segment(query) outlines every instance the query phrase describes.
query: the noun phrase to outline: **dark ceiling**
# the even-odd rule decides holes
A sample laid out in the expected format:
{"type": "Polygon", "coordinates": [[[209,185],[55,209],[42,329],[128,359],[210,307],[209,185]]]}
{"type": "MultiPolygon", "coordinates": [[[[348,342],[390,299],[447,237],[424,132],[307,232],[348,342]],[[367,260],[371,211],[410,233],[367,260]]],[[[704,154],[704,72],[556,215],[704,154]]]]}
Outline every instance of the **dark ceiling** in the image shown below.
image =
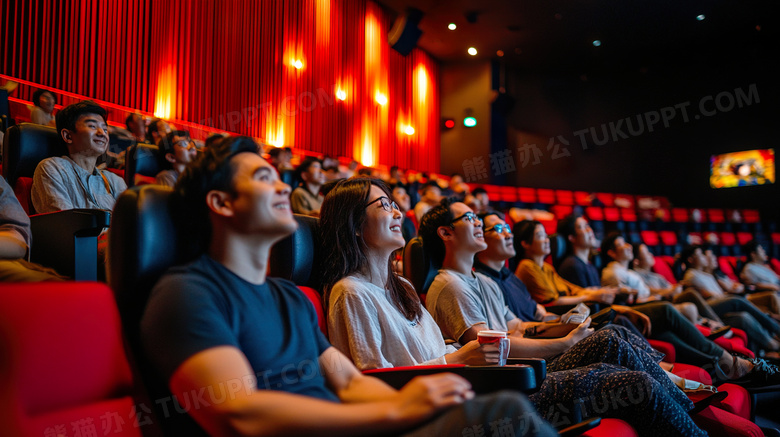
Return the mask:
{"type": "Polygon", "coordinates": [[[745,0],[618,0],[609,1],[589,0],[554,1],[544,0],[378,0],[384,7],[399,14],[411,6],[422,10],[424,14],[419,26],[424,33],[417,44],[442,62],[497,58],[497,50],[503,50],[505,62],[528,69],[537,70],[564,69],[622,65],[641,68],[658,63],[673,64],[681,59],[694,60],[700,56],[708,58],[751,49],[755,47],[777,44],[776,8],[773,1],[745,0]],[[478,49],[476,58],[466,53],[470,45],[478,49]],[[476,23],[469,23],[466,17],[470,13],[476,13],[476,23]],[[448,23],[456,23],[457,29],[453,31],[447,29],[448,23]],[[602,41],[599,47],[592,45],[595,39],[602,41]],[[704,15],[704,20],[697,20],[698,15],[704,15]]]}

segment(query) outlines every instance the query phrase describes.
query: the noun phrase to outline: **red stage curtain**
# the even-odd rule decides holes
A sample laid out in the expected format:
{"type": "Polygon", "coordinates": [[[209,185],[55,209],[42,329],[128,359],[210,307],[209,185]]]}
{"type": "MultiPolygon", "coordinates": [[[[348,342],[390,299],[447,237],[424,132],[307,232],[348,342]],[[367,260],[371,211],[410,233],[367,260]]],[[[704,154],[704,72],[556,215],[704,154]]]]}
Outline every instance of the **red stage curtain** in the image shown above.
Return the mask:
{"type": "Polygon", "coordinates": [[[231,0],[221,1],[97,0],[3,1],[0,13],[5,18],[2,74],[165,117],[256,137],[267,144],[282,145],[329,155],[353,157],[367,165],[391,165],[437,172],[439,167],[439,67],[435,60],[417,48],[406,58],[393,51],[386,42],[391,19],[377,4],[358,0],[305,0],[281,1],[231,0]],[[388,103],[379,106],[376,94],[384,95],[388,103]],[[344,101],[337,98],[337,90],[346,94],[344,101]]]}

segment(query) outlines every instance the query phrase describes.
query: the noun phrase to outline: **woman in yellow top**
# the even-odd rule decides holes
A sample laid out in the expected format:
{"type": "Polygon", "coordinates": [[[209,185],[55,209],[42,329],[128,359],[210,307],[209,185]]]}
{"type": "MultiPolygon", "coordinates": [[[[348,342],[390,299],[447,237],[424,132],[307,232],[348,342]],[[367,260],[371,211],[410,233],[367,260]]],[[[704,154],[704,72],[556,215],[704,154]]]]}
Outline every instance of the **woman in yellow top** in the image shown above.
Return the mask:
{"type": "Polygon", "coordinates": [[[522,260],[518,265],[515,274],[527,287],[533,299],[545,306],[552,305],[571,305],[586,301],[598,302],[609,304],[613,302],[618,289],[613,287],[597,288],[584,288],[563,279],[556,271],[553,266],[544,262],[545,257],[550,254],[550,241],[544,227],[540,222],[533,220],[526,220],[516,225],[515,246],[518,256],[522,260]]]}

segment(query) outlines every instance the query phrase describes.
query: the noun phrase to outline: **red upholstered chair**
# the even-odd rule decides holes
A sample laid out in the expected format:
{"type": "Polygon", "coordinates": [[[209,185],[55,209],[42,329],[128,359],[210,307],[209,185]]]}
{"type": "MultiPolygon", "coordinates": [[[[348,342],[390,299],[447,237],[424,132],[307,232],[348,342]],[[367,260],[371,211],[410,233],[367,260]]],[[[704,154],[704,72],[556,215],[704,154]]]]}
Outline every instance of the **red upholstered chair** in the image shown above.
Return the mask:
{"type": "Polygon", "coordinates": [[[678,283],[674,275],[671,265],[667,259],[663,256],[659,256],[655,258],[655,263],[652,269],[655,273],[662,275],[666,280],[673,284],[678,283]]]}
{"type": "Polygon", "coordinates": [[[12,385],[2,387],[14,394],[13,415],[26,436],[73,435],[74,429],[78,429],[81,435],[107,435],[110,430],[112,436],[139,436],[154,425],[149,425],[148,406],[137,407],[131,394],[132,376],[124,348],[120,320],[112,292],[105,284],[78,282],[61,283],[5,284],[0,290],[0,322],[13,332],[11,343],[3,353],[8,353],[12,362],[12,385]]]}
{"type": "Polygon", "coordinates": [[[746,223],[756,223],[760,222],[760,214],[758,210],[742,210],[741,215],[742,213],[743,221],[746,223]]]}
{"type": "Polygon", "coordinates": [[[574,193],[570,190],[555,190],[556,203],[560,205],[570,205],[570,206],[575,204],[574,199],[574,193]]]}
{"type": "Polygon", "coordinates": [[[656,231],[648,230],[640,231],[640,235],[643,243],[648,246],[653,247],[660,245],[660,239],[658,234],[656,231]]]}
{"type": "Polygon", "coordinates": [[[556,203],[555,192],[551,189],[537,189],[537,202],[544,204],[551,205],[556,203]]]}
{"type": "Polygon", "coordinates": [[[520,202],[522,202],[526,204],[531,205],[537,202],[536,190],[533,188],[529,188],[519,187],[518,192],[520,202]]]}
{"type": "Polygon", "coordinates": [[[729,257],[725,257],[721,256],[722,257],[718,257],[718,263],[720,268],[731,280],[739,282],[739,279],[735,273],[731,263],[729,261],[729,257]]]}
{"type": "Polygon", "coordinates": [[[585,208],[585,215],[589,221],[604,221],[604,213],[602,207],[593,206],[589,206],[585,208]]]}
{"type": "Polygon", "coordinates": [[[671,231],[666,230],[664,231],[659,231],[659,236],[662,244],[666,246],[677,246],[678,242],[677,232],[671,231]]]}
{"type": "Polygon", "coordinates": [[[573,210],[573,206],[569,205],[556,204],[550,207],[550,210],[553,214],[557,220],[559,220],[571,214],[573,210]]]}
{"type": "Polygon", "coordinates": [[[620,211],[621,219],[627,222],[636,222],[638,218],[636,210],[632,208],[621,208],[620,211]]]}
{"type": "Polygon", "coordinates": [[[770,263],[769,263],[772,269],[779,275],[780,275],[780,260],[776,259],[772,258],[774,259],[770,259],[770,263]]]}
{"type": "Polygon", "coordinates": [[[606,207],[603,209],[604,213],[604,217],[606,221],[611,222],[616,222],[620,221],[620,212],[619,208],[615,207],[606,207]]]}
{"type": "Polygon", "coordinates": [[[707,216],[710,223],[723,223],[726,221],[724,211],[723,209],[713,208],[709,208],[711,209],[707,209],[707,216]]]}
{"type": "Polygon", "coordinates": [[[574,200],[575,204],[581,206],[586,207],[592,205],[592,197],[590,193],[583,191],[574,191],[574,200]]]}
{"type": "Polygon", "coordinates": [[[502,201],[506,206],[510,207],[519,201],[517,190],[515,187],[501,186],[499,188],[499,196],[498,200],[502,201]]]}
{"type": "Polygon", "coordinates": [[[688,222],[689,218],[689,211],[685,208],[672,208],[671,211],[672,217],[672,221],[679,223],[684,223],[688,222]]]}
{"type": "Polygon", "coordinates": [[[614,205],[615,195],[611,193],[596,193],[596,198],[602,203],[604,207],[613,207],[614,205]]]}
{"type": "Polygon", "coordinates": [[[743,231],[741,232],[737,232],[736,236],[738,242],[740,246],[744,245],[753,239],[754,237],[752,233],[743,231]]]}

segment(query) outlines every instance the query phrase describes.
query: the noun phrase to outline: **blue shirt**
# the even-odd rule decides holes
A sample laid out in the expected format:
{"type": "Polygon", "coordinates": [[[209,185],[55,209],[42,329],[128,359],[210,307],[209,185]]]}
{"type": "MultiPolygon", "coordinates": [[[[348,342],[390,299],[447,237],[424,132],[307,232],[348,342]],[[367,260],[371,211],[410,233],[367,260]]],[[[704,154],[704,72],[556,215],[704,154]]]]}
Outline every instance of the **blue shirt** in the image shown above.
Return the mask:
{"type": "Polygon", "coordinates": [[[600,287],[601,283],[599,272],[592,264],[586,263],[574,255],[570,255],[563,260],[558,270],[559,275],[566,280],[584,288],[591,287],[600,287]]]}
{"type": "Polygon", "coordinates": [[[141,322],[141,341],[146,356],[166,386],[172,375],[181,364],[197,353],[218,346],[232,346],[242,350],[256,376],[258,389],[278,390],[337,402],[338,398],[326,386],[318,361],[319,357],[330,345],[318,327],[316,311],[308,299],[292,282],[270,277],[264,284],[258,285],[247,282],[207,255],[203,255],[190,264],[170,269],[154,287],[141,322]]]}
{"type": "Polygon", "coordinates": [[[534,321],[537,307],[537,303],[531,297],[524,283],[507,268],[503,267],[500,271],[496,271],[475,259],[474,266],[476,271],[487,276],[497,283],[503,294],[505,302],[511,311],[522,321],[534,321]]]}

